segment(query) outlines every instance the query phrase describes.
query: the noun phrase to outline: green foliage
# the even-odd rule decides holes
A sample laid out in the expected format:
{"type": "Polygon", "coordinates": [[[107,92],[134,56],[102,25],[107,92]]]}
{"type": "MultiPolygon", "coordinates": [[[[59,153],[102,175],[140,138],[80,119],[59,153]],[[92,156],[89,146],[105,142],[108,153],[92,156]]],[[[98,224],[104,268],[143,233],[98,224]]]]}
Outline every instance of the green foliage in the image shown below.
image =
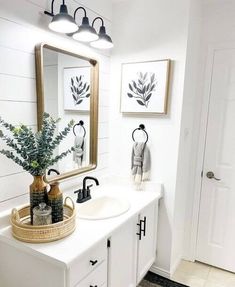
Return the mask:
{"type": "Polygon", "coordinates": [[[36,133],[33,133],[32,129],[24,125],[20,125],[19,127],[14,126],[6,122],[0,117],[0,127],[4,128],[10,132],[10,136],[6,135],[1,129],[0,132],[0,137],[6,144],[11,150],[6,150],[4,149],[0,150],[0,153],[11,159],[32,175],[43,175],[46,169],[65,157],[75,149],[72,147],[59,155],[55,156],[53,154],[54,150],[69,133],[74,124],[72,119],[63,130],[57,135],[55,135],[55,131],[58,123],[60,119],[55,120],[48,114],[44,112],[43,118],[42,127],[40,131],[36,133]]]}

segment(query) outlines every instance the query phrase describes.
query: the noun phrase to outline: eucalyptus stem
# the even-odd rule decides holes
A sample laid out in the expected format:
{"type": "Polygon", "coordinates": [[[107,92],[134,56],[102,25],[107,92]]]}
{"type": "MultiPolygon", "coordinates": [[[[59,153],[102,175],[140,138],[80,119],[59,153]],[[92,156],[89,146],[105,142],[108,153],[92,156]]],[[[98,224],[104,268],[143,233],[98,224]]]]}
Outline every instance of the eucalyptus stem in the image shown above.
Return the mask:
{"type": "Polygon", "coordinates": [[[13,125],[6,122],[0,117],[0,128],[4,129],[10,133],[10,135],[6,135],[4,131],[0,129],[0,137],[6,144],[11,150],[0,149],[0,154],[1,154],[12,160],[21,167],[32,175],[43,175],[48,167],[52,165],[65,157],[73,151],[73,147],[64,152],[63,152],[56,156],[53,155],[55,148],[64,140],[71,130],[74,124],[72,119],[63,130],[57,135],[55,135],[56,128],[58,123],[60,119],[53,119],[49,114],[45,113],[43,115],[42,129],[38,132],[34,133],[31,128],[21,124],[19,127],[13,125]]]}

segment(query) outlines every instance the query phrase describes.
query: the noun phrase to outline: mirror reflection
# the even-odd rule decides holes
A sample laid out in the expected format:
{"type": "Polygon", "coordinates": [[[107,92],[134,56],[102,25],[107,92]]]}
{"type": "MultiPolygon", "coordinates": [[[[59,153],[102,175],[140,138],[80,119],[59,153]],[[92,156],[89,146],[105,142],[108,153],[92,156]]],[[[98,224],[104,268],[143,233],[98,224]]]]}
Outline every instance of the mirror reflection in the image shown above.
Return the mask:
{"type": "Polygon", "coordinates": [[[95,99],[94,76],[93,71],[95,61],[77,56],[58,49],[54,49],[47,45],[42,46],[41,55],[42,72],[41,83],[41,98],[37,104],[42,106],[39,113],[47,112],[54,118],[60,118],[57,129],[57,133],[61,131],[72,118],[75,122],[72,130],[66,138],[62,142],[55,151],[55,155],[59,154],[74,146],[74,151],[55,165],[50,167],[51,170],[47,176],[47,180],[57,179],[59,174],[61,179],[80,173],[79,171],[86,171],[95,168],[96,163],[95,159],[97,147],[95,138],[98,134],[93,130],[98,128],[95,125],[94,117],[97,117],[96,107],[93,106],[98,103],[95,99]]]}

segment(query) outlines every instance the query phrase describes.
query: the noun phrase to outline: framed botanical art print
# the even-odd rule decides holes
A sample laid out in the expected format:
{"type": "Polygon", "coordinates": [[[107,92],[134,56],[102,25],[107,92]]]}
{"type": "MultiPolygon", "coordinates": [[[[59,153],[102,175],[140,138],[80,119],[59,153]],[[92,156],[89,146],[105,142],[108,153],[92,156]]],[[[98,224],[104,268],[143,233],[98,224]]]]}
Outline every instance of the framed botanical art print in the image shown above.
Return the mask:
{"type": "Polygon", "coordinates": [[[64,110],[68,110],[89,111],[90,109],[90,67],[74,67],[72,68],[64,68],[64,110]]]}
{"type": "Polygon", "coordinates": [[[168,94],[169,78],[170,60],[160,60],[158,61],[152,61],[136,63],[130,63],[122,64],[122,77],[121,100],[121,112],[126,113],[146,113],[167,114],[167,102],[168,94]]]}

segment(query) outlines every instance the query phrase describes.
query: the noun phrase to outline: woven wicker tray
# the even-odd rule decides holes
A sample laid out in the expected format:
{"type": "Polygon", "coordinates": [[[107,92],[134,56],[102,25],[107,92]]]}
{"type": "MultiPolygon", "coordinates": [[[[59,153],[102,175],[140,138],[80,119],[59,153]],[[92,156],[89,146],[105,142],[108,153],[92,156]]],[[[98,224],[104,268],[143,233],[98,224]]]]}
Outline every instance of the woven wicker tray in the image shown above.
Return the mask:
{"type": "Polygon", "coordinates": [[[30,243],[42,243],[55,241],[63,238],[69,235],[74,232],[76,225],[75,221],[76,217],[75,207],[73,202],[71,198],[66,197],[64,201],[64,220],[60,222],[48,225],[34,226],[30,224],[30,206],[26,206],[18,210],[14,208],[11,215],[12,235],[18,240],[30,243]],[[68,205],[68,200],[71,202],[72,206],[68,205]]]}

